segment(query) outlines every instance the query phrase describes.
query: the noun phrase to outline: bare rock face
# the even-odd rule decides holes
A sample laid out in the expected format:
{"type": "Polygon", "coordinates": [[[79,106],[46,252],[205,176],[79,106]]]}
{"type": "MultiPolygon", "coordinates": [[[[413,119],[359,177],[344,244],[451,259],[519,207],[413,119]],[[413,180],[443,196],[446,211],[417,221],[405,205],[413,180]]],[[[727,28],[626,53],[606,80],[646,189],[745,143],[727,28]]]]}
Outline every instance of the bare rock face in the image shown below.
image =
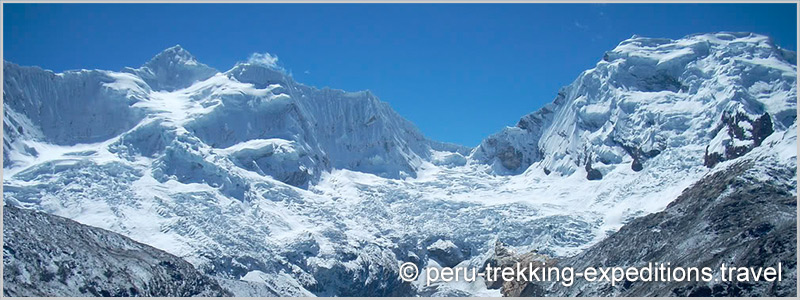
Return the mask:
{"type": "Polygon", "coordinates": [[[151,296],[170,297],[203,296],[208,297],[233,296],[228,290],[222,288],[215,279],[201,274],[190,264],[182,259],[115,233],[81,224],[64,218],[5,205],[3,211],[3,282],[3,295],[7,297],[32,296],[38,297],[95,296],[111,297],[151,296]]]}
{"type": "Polygon", "coordinates": [[[429,255],[443,266],[448,267],[455,267],[459,263],[464,260],[464,255],[461,249],[452,242],[453,241],[440,239],[435,242],[429,246],[427,248],[429,255]]]}
{"type": "Polygon", "coordinates": [[[601,180],[603,177],[602,173],[598,170],[592,168],[592,162],[591,157],[587,157],[586,163],[585,166],[585,170],[587,173],[587,179],[590,180],[601,180]]]}
{"type": "MultiPolygon", "coordinates": [[[[517,262],[518,258],[513,251],[509,249],[500,241],[496,241],[495,245],[494,254],[491,258],[484,263],[483,266],[489,265],[493,267],[504,267],[511,266],[517,262]]],[[[502,287],[503,283],[502,281],[496,280],[493,281],[485,280],[486,286],[490,289],[498,289],[502,287]]]]}
{"type": "MultiPolygon", "coordinates": [[[[528,267],[532,265],[534,272],[540,268],[546,268],[554,266],[557,261],[549,256],[543,254],[539,254],[536,250],[519,255],[512,250],[508,249],[507,246],[498,241],[495,243],[495,253],[483,266],[489,265],[493,268],[500,267],[502,268],[525,269],[524,274],[528,274],[528,267]]],[[[497,272],[496,276],[492,276],[493,280],[485,279],[486,284],[489,289],[500,289],[503,296],[508,297],[530,296],[539,297],[546,295],[543,284],[537,282],[517,281],[516,280],[508,281],[503,280],[500,272],[497,272]]],[[[513,277],[517,277],[516,271],[513,277]]],[[[488,270],[483,270],[486,272],[492,272],[488,270]]]]}
{"type": "MultiPolygon", "coordinates": [[[[542,297],[547,295],[545,288],[546,288],[545,284],[540,282],[529,282],[512,280],[503,282],[501,290],[502,295],[506,297],[519,297],[523,296],[542,297]]],[[[519,264],[523,268],[530,266],[535,266],[531,272],[536,272],[541,268],[548,268],[553,267],[556,263],[558,261],[545,255],[534,252],[530,252],[519,256],[518,262],[513,265],[519,264]]],[[[515,272],[515,278],[517,275],[515,272]]]]}
{"type": "Polygon", "coordinates": [[[717,136],[707,148],[704,157],[704,165],[709,168],[713,167],[720,162],[737,158],[744,155],[756,147],[760,146],[765,139],[774,132],[771,116],[766,112],[759,117],[753,118],[742,112],[723,114],[720,127],[716,128],[717,136]]]}
{"type": "Polygon", "coordinates": [[[627,145],[623,142],[617,141],[613,141],[619,144],[628,155],[632,158],[631,169],[637,172],[642,171],[644,166],[644,162],[660,154],[660,150],[655,149],[648,151],[643,151],[641,148],[627,145]]]}

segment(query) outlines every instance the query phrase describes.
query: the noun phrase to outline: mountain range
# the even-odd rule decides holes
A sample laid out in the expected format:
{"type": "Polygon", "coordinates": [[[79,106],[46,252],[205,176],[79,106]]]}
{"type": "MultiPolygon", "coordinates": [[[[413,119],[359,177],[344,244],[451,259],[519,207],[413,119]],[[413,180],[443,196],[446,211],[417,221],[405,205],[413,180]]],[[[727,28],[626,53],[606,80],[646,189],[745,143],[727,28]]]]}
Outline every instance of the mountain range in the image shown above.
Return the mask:
{"type": "Polygon", "coordinates": [[[797,99],[797,53],[777,47],[768,36],[750,33],[722,32],[687,36],[678,40],[633,36],[604,54],[599,62],[556,93],[552,102],[487,138],[473,148],[431,140],[371,92],[350,92],[304,85],[273,64],[250,60],[221,72],[202,63],[180,46],[168,48],[140,67],[118,71],[76,70],[59,73],[3,61],[3,98],[4,295],[77,296],[94,294],[78,282],[93,282],[106,265],[123,263],[143,270],[92,288],[112,294],[122,291],[153,295],[409,296],[588,295],[796,295],[797,99]],[[748,263],[784,262],[788,285],[698,286],[692,282],[663,285],[636,283],[623,289],[584,282],[569,289],[533,288],[516,292],[477,281],[424,285],[424,277],[407,284],[398,277],[398,264],[409,261],[422,267],[443,266],[480,267],[497,256],[498,242],[517,253],[537,252],[571,265],[633,265],[655,259],[710,266],[725,261],[748,263]],[[148,289],[141,285],[167,273],[203,282],[202,286],[158,281],[164,288],[148,289]],[[60,268],[61,282],[47,276],[55,270],[31,259],[57,257],[66,264],[85,264],[79,268],[60,268]],[[121,247],[140,254],[131,260],[115,249],[121,247]],[[19,226],[35,229],[36,234],[24,234],[19,226]],[[91,245],[81,256],[68,254],[91,245]]]}

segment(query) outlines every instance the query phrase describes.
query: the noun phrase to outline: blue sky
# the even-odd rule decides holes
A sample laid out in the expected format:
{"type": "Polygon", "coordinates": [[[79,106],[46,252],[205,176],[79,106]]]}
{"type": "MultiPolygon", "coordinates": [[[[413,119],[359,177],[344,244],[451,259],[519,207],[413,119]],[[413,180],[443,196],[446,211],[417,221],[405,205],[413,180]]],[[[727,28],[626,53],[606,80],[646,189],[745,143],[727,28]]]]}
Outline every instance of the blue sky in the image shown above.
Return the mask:
{"type": "Polygon", "coordinates": [[[56,71],[84,68],[118,70],[125,66],[139,66],[165,48],[179,43],[203,62],[224,72],[255,52],[268,52],[278,56],[280,65],[292,73],[297,81],[319,87],[331,87],[352,91],[369,89],[414,123],[431,139],[475,146],[484,138],[506,126],[513,126],[521,116],[539,108],[553,99],[559,88],[572,82],[581,71],[593,67],[603,54],[634,34],[656,37],[678,38],[692,33],[722,31],[750,31],[769,35],[782,47],[796,51],[796,4],[382,4],[8,4],[4,4],[4,59],[23,65],[36,65],[56,71]]]}

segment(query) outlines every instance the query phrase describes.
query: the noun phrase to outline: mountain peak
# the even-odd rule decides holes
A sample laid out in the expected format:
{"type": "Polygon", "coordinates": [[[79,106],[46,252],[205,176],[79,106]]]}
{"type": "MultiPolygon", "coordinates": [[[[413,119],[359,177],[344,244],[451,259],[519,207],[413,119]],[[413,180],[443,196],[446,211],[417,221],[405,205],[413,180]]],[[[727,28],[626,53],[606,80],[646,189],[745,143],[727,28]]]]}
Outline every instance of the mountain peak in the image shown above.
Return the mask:
{"type": "Polygon", "coordinates": [[[165,63],[171,65],[197,65],[198,63],[196,59],[193,55],[178,44],[177,45],[167,48],[158,54],[153,57],[149,62],[144,65],[145,66],[151,67],[155,65],[164,65],[165,63]]]}
{"type": "Polygon", "coordinates": [[[179,44],[175,44],[177,45],[167,48],[163,51],[161,52],[172,51],[187,51],[179,44]]]}
{"type": "Polygon", "coordinates": [[[187,87],[197,81],[204,80],[216,74],[218,71],[210,67],[197,61],[195,57],[181,46],[177,45],[167,48],[155,56],[141,67],[137,69],[126,68],[123,71],[135,74],[141,77],[152,88],[158,90],[174,90],[187,87]]]}

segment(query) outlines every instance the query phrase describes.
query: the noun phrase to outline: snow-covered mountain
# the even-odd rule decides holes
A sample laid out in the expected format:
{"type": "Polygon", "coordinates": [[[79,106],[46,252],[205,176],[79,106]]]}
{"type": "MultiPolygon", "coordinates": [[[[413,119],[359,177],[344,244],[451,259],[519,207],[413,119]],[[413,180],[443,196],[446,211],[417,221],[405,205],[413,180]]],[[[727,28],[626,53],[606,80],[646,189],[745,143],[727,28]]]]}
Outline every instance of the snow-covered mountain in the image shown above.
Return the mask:
{"type": "Polygon", "coordinates": [[[768,37],[746,33],[695,34],[678,40],[632,37],[605,54],[595,68],[583,72],[573,84],[561,89],[553,102],[543,108],[520,119],[516,127],[510,127],[484,140],[470,157],[475,160],[490,163],[500,172],[520,173],[534,163],[538,168],[566,176],[580,169],[586,170],[589,177],[599,179],[625,164],[637,172],[653,164],[663,168],[671,163],[647,162],[661,155],[678,154],[683,161],[697,163],[697,157],[706,157],[707,164],[737,157],[757,146],[772,132],[785,130],[796,122],[796,53],[777,48],[768,37]]]}
{"type": "Polygon", "coordinates": [[[152,157],[165,154],[159,162],[158,178],[163,181],[173,175],[181,182],[213,181],[241,200],[247,188],[241,177],[213,166],[211,156],[218,157],[243,169],[297,186],[305,186],[333,168],[354,170],[394,178],[414,176],[423,159],[429,159],[430,146],[418,129],[369,92],[348,93],[340,90],[318,89],[296,83],[282,71],[256,62],[241,63],[223,74],[200,63],[179,45],[165,50],[139,69],[127,68],[122,72],[80,70],[56,74],[34,67],[21,67],[8,62],[4,63],[5,79],[4,107],[7,111],[4,121],[6,131],[4,166],[11,166],[38,156],[21,141],[31,140],[61,146],[101,142],[114,138],[118,141],[107,150],[130,160],[137,155],[152,157]],[[210,167],[199,173],[192,171],[194,167],[210,167]],[[209,149],[216,149],[217,153],[205,156],[209,149]],[[12,159],[7,156],[13,153],[21,155],[12,159]]]}
{"type": "MultiPolygon", "coordinates": [[[[398,278],[398,263],[410,260],[422,266],[480,266],[494,254],[496,240],[522,251],[537,249],[544,254],[561,257],[581,253],[635,218],[664,210],[685,188],[759,148],[796,158],[796,125],[796,54],[776,47],[767,37],[748,33],[699,34],[676,40],[633,37],[607,53],[595,68],[583,72],[574,83],[559,91],[555,101],[470,149],[426,139],[420,131],[371,93],[319,89],[300,84],[275,65],[252,59],[221,73],[201,63],[180,46],[169,48],[141,67],[118,71],[84,70],[59,73],[4,62],[4,203],[51,213],[116,232],[183,258],[239,296],[270,290],[282,295],[500,295],[482,282],[422,286],[422,280],[408,285],[398,278]]],[[[795,159],[783,159],[774,163],[796,169],[795,159]]]]}

